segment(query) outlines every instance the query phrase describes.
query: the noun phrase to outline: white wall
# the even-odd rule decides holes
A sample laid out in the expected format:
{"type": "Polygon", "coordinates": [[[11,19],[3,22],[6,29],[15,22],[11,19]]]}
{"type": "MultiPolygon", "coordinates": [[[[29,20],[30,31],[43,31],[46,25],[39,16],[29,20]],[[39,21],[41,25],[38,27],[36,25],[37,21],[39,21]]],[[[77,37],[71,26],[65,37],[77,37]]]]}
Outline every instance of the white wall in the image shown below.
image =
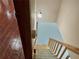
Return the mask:
{"type": "MultiPolygon", "coordinates": [[[[60,30],[62,33],[64,41],[69,44],[79,48],[79,0],[62,0],[62,2],[59,14],[58,18],[58,22],[57,22],[59,26],[60,30]]],[[[75,56],[72,52],[71,55],[73,55],[72,58],[72,59],[74,59],[73,57],[75,57],[75,56]]],[[[79,57],[78,55],[75,59],[79,59],[79,57]]]]}
{"type": "Polygon", "coordinates": [[[30,0],[30,6],[31,18],[31,25],[32,29],[34,29],[35,19],[35,0],[30,0]]]}

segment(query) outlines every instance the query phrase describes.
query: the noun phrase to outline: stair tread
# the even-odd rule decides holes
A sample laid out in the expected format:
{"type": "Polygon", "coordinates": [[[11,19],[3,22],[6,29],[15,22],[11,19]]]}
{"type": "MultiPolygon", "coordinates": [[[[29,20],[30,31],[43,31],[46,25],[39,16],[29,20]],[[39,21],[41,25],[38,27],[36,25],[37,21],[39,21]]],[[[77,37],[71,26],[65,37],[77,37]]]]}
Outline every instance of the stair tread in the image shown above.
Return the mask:
{"type": "Polygon", "coordinates": [[[49,50],[50,49],[39,49],[41,48],[37,49],[36,53],[37,51],[36,55],[33,55],[33,59],[58,59],[52,55],[49,50]]]}

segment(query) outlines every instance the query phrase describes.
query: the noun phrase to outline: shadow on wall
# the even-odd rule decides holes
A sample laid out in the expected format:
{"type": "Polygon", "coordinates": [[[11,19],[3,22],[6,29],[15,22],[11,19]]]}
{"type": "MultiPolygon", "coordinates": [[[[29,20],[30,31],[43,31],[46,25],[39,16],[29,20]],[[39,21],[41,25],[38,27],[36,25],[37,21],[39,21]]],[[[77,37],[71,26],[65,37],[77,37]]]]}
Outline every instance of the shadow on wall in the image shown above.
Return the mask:
{"type": "Polygon", "coordinates": [[[55,23],[48,22],[38,21],[38,28],[37,32],[38,36],[37,44],[47,44],[50,37],[51,38],[61,40],[62,40],[62,37],[59,31],[57,24],[55,23]]]}

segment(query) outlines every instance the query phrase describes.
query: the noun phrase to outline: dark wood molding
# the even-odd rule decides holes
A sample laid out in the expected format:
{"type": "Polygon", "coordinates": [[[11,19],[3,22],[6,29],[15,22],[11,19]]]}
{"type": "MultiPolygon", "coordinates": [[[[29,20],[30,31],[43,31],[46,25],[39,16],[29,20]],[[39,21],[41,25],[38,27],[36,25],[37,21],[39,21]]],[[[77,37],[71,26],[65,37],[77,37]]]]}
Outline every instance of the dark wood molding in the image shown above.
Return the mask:
{"type": "Polygon", "coordinates": [[[26,59],[32,59],[32,50],[31,37],[31,24],[30,15],[30,11],[29,0],[14,0],[14,4],[16,13],[17,20],[20,32],[21,39],[23,47],[25,58],[26,59]]]}

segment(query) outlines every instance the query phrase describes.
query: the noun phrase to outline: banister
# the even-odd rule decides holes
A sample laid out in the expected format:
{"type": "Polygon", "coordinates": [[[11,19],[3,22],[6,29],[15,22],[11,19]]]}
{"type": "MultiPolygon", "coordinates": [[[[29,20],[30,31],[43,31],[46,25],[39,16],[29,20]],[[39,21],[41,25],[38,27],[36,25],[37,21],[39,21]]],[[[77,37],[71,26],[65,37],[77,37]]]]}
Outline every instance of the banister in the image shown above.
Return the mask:
{"type": "Polygon", "coordinates": [[[55,40],[51,38],[49,38],[49,41],[52,41],[57,42],[63,45],[68,49],[73,52],[79,55],[79,48],[76,47],[69,44],[65,43],[64,42],[55,40]]]}

